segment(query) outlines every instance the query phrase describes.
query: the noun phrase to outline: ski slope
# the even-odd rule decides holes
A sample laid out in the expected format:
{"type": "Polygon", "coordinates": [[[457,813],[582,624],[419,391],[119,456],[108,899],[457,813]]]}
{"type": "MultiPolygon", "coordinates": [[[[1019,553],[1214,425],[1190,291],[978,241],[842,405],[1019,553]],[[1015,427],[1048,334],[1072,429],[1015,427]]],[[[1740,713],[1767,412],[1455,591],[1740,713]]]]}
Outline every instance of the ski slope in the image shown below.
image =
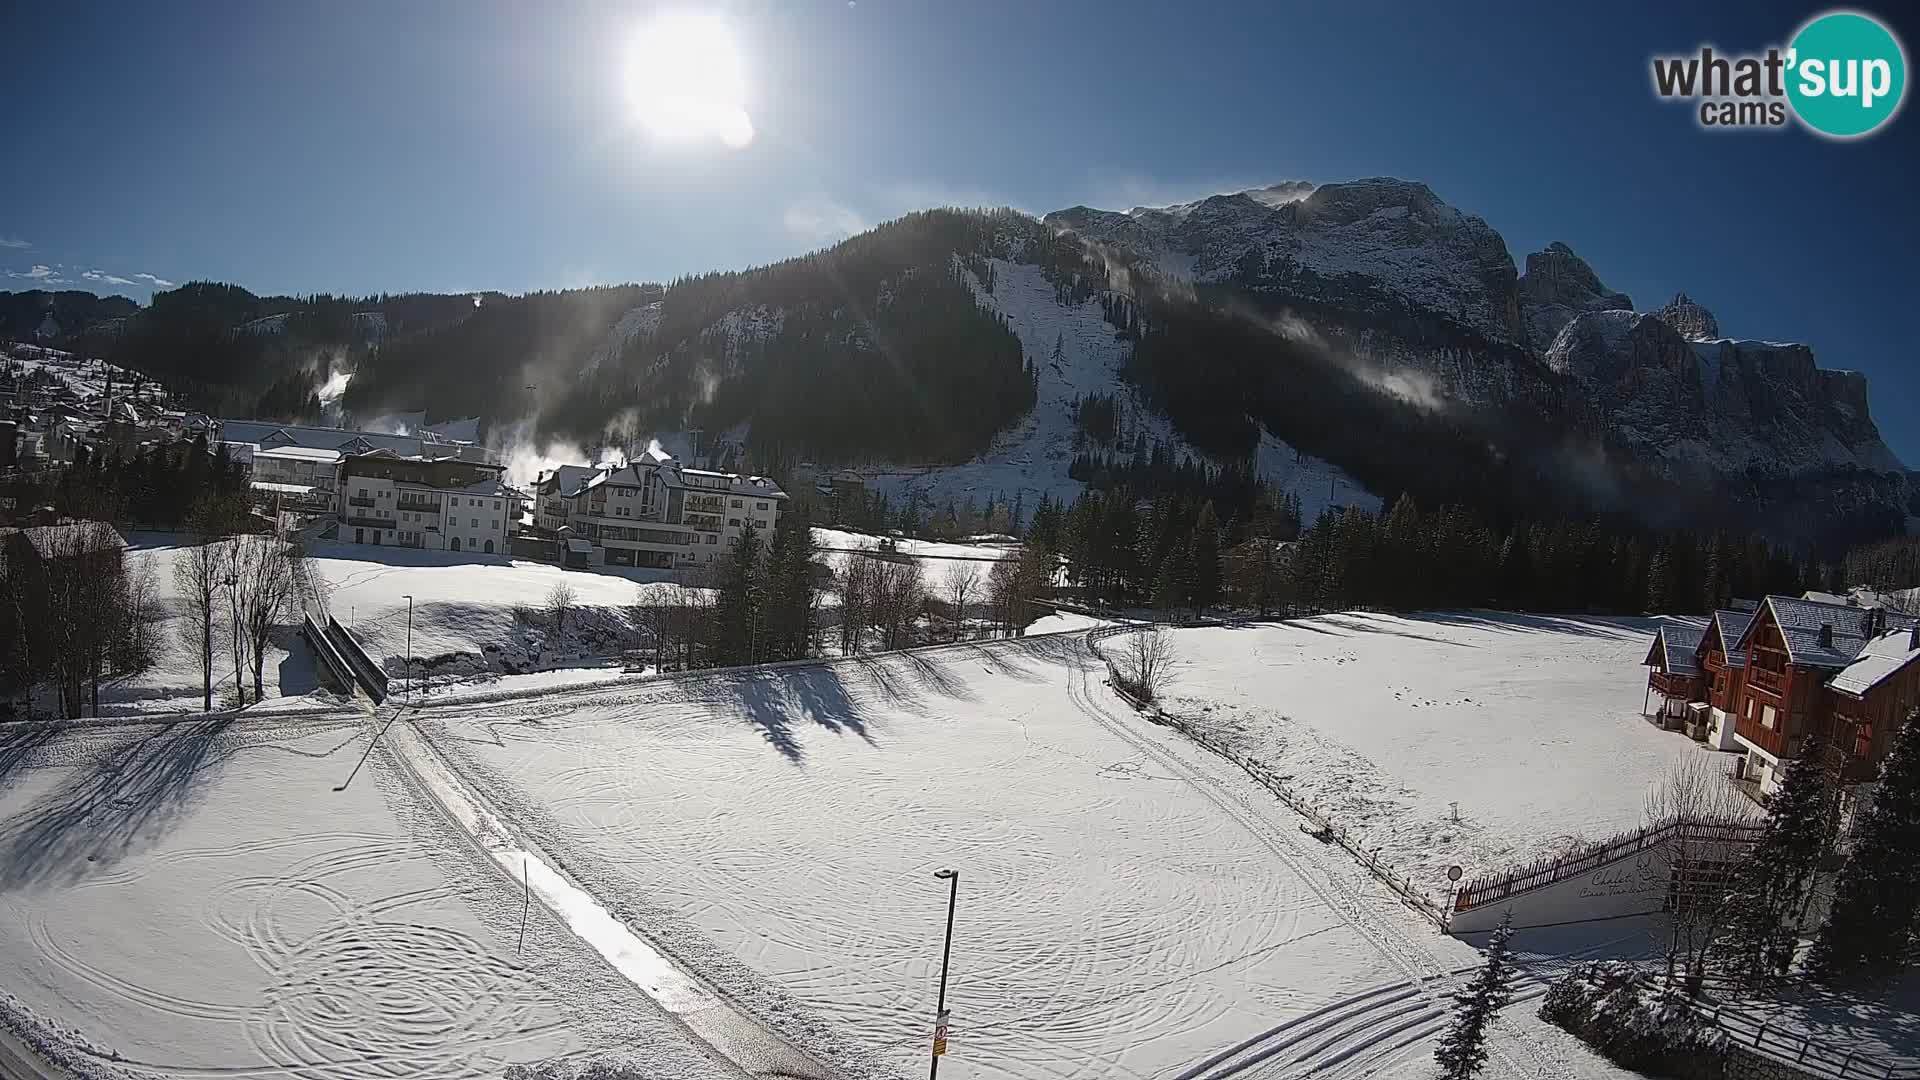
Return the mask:
{"type": "Polygon", "coordinates": [[[358,716],[304,722],[208,721],[87,731],[0,729],[0,1018],[79,1078],[293,1077],[302,1080],[497,1077],[510,1065],[609,1053],[642,1055],[652,1076],[730,1077],[666,1017],[537,911],[518,950],[520,897],[487,877],[477,859],[377,753],[347,791],[335,791],[367,744],[358,716]]]}
{"type": "MultiPolygon", "coordinates": [[[[1018,425],[996,437],[988,450],[965,464],[932,467],[854,470],[898,505],[914,493],[932,507],[1021,497],[1029,514],[1042,495],[1069,502],[1085,485],[1066,474],[1077,450],[1072,405],[1077,398],[1110,393],[1122,404],[1127,432],[1138,430],[1150,444],[1160,440],[1191,454],[1167,420],[1145,405],[1119,374],[1131,347],[1105,319],[1099,297],[1071,306],[1058,304],[1053,286],[1036,265],[992,259],[994,285],[991,291],[968,269],[959,268],[983,306],[1004,318],[1038,369],[1036,406],[1018,425]]],[[[1283,442],[1265,434],[1257,453],[1259,470],[1277,494],[1297,494],[1309,523],[1328,505],[1378,506],[1378,499],[1334,465],[1298,455],[1283,442]]]]}
{"type": "MultiPolygon", "coordinates": [[[[1639,666],[1658,620],[1544,616],[1478,611],[1397,616],[1350,613],[1273,624],[1170,630],[1179,664],[1166,709],[1237,752],[1266,765],[1318,811],[1443,904],[1449,895],[1446,868],[1458,862],[1469,877],[1644,825],[1645,794],[1686,757],[1711,753],[1680,734],[1659,730],[1641,717],[1647,670],[1639,666]]],[[[1712,755],[1731,769],[1733,755],[1712,755]]]]}
{"type": "MultiPolygon", "coordinates": [[[[947,895],[931,871],[949,865],[961,871],[949,1005],[955,1019],[943,1075],[959,1078],[1226,1076],[1203,1062],[1246,1042],[1272,1066],[1305,1060],[1358,1069],[1405,1058],[1429,1032],[1386,1034],[1340,1007],[1391,988],[1429,1024],[1444,1012],[1447,974],[1473,962],[1473,950],[1443,937],[1297,828],[1298,818],[1204,752],[1130,714],[1101,682],[1102,670],[1076,633],[748,673],[717,673],[594,692],[425,709],[419,727],[462,776],[619,913],[698,966],[762,974],[903,1074],[924,1066],[947,895]],[[1282,1025],[1318,1036],[1292,1049],[1275,1048],[1282,1025]]],[[[1498,1050],[1504,1060],[1531,1061],[1518,1042],[1498,1050]]],[[[1580,1075],[1609,1075],[1584,1057],[1580,1075]]]]}

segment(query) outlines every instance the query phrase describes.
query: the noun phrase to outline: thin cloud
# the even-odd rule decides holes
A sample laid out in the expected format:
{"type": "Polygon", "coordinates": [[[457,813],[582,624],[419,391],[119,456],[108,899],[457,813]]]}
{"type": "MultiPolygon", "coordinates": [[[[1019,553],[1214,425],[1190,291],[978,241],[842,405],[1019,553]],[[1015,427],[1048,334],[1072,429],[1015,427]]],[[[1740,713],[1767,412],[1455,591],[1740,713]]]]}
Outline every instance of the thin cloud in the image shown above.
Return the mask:
{"type": "Polygon", "coordinates": [[[58,268],[44,264],[35,264],[26,271],[7,271],[7,277],[32,281],[40,284],[51,285],[67,284],[71,282],[58,268]]]}
{"type": "Polygon", "coordinates": [[[29,249],[33,246],[29,241],[14,237],[0,236],[0,248],[23,250],[29,249]]]}
{"type": "Polygon", "coordinates": [[[158,288],[172,288],[177,283],[148,273],[141,272],[133,274],[134,278],[158,288]]]}
{"type": "Polygon", "coordinates": [[[110,285],[132,286],[138,284],[134,279],[119,276],[97,269],[90,269],[79,275],[86,281],[110,285]]]}
{"type": "Polygon", "coordinates": [[[833,243],[867,230],[870,224],[853,208],[829,198],[819,197],[796,201],[787,207],[783,215],[783,224],[789,232],[810,243],[821,244],[833,243]]]}

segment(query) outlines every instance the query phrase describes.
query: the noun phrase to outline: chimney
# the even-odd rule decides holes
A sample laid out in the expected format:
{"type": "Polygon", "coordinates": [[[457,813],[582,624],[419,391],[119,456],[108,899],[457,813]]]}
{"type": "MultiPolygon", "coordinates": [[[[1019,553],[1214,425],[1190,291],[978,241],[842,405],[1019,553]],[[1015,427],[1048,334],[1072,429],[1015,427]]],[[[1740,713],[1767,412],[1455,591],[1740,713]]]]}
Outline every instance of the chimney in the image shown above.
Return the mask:
{"type": "Polygon", "coordinates": [[[1819,645],[1823,648],[1832,648],[1834,640],[1834,627],[1832,623],[1824,623],[1820,625],[1819,638],[1819,645]]]}

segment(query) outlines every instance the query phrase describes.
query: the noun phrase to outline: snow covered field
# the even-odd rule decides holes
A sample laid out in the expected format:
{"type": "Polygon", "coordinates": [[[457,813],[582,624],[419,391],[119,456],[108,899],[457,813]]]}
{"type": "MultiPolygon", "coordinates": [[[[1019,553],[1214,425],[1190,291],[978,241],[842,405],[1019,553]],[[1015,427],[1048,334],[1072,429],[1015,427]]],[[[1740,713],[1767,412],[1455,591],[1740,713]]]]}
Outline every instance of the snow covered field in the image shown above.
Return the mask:
{"type": "Polygon", "coordinates": [[[332,720],[192,722],[57,734],[20,728],[0,731],[0,1000],[0,1009],[81,1077],[289,1076],[310,1080],[359,1080],[366,1077],[498,1077],[507,1065],[609,1051],[644,1053],[658,1076],[731,1076],[565,933],[535,912],[524,953],[516,955],[520,896],[483,872],[475,857],[400,779],[380,752],[345,792],[334,792],[366,744],[359,716],[332,720]]]}
{"type": "Polygon", "coordinates": [[[1171,630],[1181,667],[1167,693],[1167,709],[1232,748],[1272,767],[1301,796],[1437,899],[1446,900],[1446,866],[1462,864],[1468,877],[1643,825],[1645,793],[1687,755],[1712,753],[1681,735],[1656,729],[1641,717],[1647,670],[1639,666],[1658,620],[1463,612],[1404,616],[1340,614],[1275,624],[1171,630]]]}
{"type": "Polygon", "coordinates": [[[1199,1068],[1206,1058],[1252,1039],[1228,1064],[1272,1051],[1249,1075],[1296,1075],[1309,1063],[1419,1071],[1436,1005],[1409,977],[1442,975],[1474,961],[1469,948],[1445,938],[1295,826],[1299,819],[1219,760],[1133,715],[1100,683],[1101,669],[1077,635],[932,650],[769,672],[712,675],[463,708],[455,703],[425,710],[419,727],[473,786],[624,916],[702,967],[744,964],[882,1055],[897,1075],[922,1067],[934,1003],[946,894],[933,869],[961,869],[952,979],[953,1049],[941,1072],[957,1078],[1224,1076],[1227,1064],[1199,1068]],[[1390,996],[1413,1022],[1388,1027],[1367,1002],[1390,996]]]}

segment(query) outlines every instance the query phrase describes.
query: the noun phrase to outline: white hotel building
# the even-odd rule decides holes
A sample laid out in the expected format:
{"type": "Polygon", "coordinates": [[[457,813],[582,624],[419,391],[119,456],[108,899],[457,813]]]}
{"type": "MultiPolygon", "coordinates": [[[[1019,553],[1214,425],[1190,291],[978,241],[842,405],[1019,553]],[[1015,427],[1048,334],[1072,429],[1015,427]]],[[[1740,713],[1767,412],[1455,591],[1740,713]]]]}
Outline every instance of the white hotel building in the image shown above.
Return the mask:
{"type": "Polygon", "coordinates": [[[666,453],[653,450],[638,455],[630,464],[613,469],[564,466],[542,477],[536,492],[538,524],[545,529],[588,541],[593,547],[590,564],[668,568],[712,564],[735,545],[750,526],[763,539],[770,534],[789,496],[767,478],[684,467],[666,453]]]}

